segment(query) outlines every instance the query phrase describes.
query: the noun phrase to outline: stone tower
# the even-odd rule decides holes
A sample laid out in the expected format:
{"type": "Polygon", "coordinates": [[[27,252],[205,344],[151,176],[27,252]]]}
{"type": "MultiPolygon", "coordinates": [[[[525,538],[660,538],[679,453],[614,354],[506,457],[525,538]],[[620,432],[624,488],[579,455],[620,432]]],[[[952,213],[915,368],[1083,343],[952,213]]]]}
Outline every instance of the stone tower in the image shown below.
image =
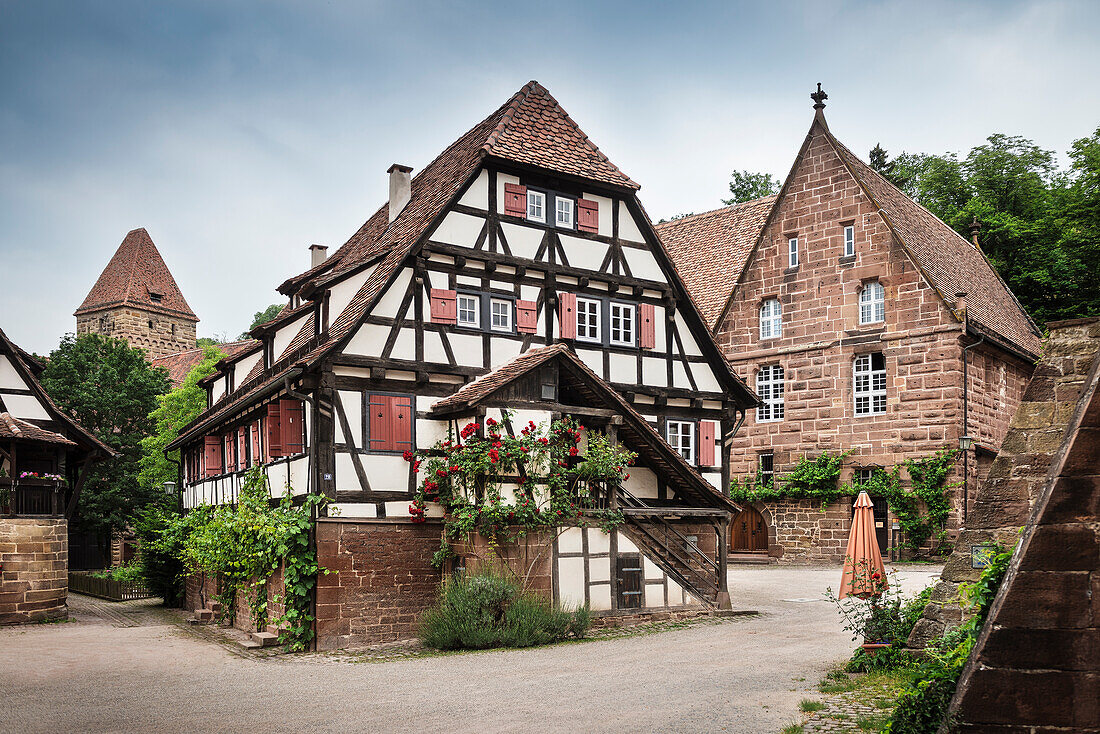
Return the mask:
{"type": "Polygon", "coordinates": [[[196,347],[197,318],[187,303],[150,236],[143,227],[129,232],[81,305],[74,314],[77,319],[77,334],[96,333],[127,340],[131,347],[144,349],[150,359],[196,347]]]}

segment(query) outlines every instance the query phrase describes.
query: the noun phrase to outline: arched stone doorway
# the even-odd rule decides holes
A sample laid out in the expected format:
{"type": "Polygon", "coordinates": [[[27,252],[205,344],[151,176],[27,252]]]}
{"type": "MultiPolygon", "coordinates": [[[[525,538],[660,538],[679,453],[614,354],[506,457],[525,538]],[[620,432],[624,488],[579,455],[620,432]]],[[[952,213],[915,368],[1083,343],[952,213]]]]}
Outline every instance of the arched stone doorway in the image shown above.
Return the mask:
{"type": "Polygon", "coordinates": [[[758,510],[746,504],[742,511],[734,516],[731,522],[730,543],[730,553],[768,553],[768,529],[763,516],[758,510]]]}

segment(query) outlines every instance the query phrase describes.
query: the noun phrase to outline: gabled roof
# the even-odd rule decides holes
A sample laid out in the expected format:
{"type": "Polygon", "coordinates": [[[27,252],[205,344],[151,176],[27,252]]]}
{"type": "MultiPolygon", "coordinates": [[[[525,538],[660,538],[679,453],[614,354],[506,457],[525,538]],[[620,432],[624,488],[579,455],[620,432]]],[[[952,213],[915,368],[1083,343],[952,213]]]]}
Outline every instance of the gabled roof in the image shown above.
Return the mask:
{"type": "MultiPolygon", "coordinates": [[[[97,438],[96,436],[59,408],[47,394],[32,370],[22,358],[23,351],[7,338],[5,333],[0,328],[0,354],[8,355],[10,363],[31,391],[42,407],[52,420],[71,431],[70,438],[75,438],[77,443],[92,451],[94,456],[107,457],[114,456],[116,452],[97,438]]],[[[45,431],[55,435],[53,431],[45,431]]]]}
{"type": "Polygon", "coordinates": [[[122,305],[131,305],[145,310],[177,316],[198,322],[197,318],[187,303],[157,248],[144,228],[129,231],[74,316],[122,305]]]}
{"type": "Polygon", "coordinates": [[[693,293],[718,288],[727,292],[723,305],[714,313],[713,298],[708,292],[704,297],[713,331],[718,329],[735,296],[736,285],[743,279],[746,265],[756,250],[815,134],[822,133],[865,195],[878,207],[878,213],[924,277],[953,311],[956,293],[967,292],[967,327],[1029,357],[1039,356],[1040,331],[983,254],[975,246],[864,163],[833,136],[819,108],[779,195],[741,205],[748,208],[742,212],[719,210],[661,225],[660,231],[693,293]],[[707,263],[718,249],[730,269],[717,273],[707,263]],[[730,226],[720,226],[713,219],[729,218],[730,226]],[[752,246],[745,253],[744,242],[751,238],[752,246]],[[770,199],[771,204],[762,219],[762,209],[770,199]],[[699,275],[689,274],[698,269],[699,275]]]}
{"type": "MultiPolygon", "coordinates": [[[[205,347],[198,347],[151,359],[150,364],[155,367],[162,367],[167,369],[173,387],[179,387],[183,382],[191,370],[203,360],[205,347]]],[[[225,354],[227,358],[231,359],[260,348],[262,343],[256,340],[249,339],[240,341],[219,344],[215,347],[225,354]]]]}
{"type": "Polygon", "coordinates": [[[61,445],[76,446],[77,444],[61,435],[36,426],[24,420],[18,418],[6,412],[0,412],[0,438],[33,441],[61,445]]]}
{"type": "MultiPolygon", "coordinates": [[[[697,500],[709,506],[717,506],[734,511],[741,509],[703,478],[682,456],[668,444],[645,418],[634,409],[615,389],[596,374],[566,344],[557,344],[531,349],[506,364],[468,384],[452,395],[436,402],[430,411],[431,415],[450,415],[471,409],[488,399],[497,391],[546,363],[556,360],[563,373],[571,376],[576,387],[580,388],[591,405],[603,405],[616,411],[624,420],[618,432],[622,442],[646,458],[649,464],[683,480],[678,487],[697,500]]],[[[562,410],[568,411],[567,404],[562,410]]]]}
{"type": "Polygon", "coordinates": [[[679,273],[709,329],[713,330],[719,326],[716,322],[743,269],[777,197],[774,195],[684,217],[655,225],[655,229],[671,256],[679,273]]]}
{"type": "MultiPolygon", "coordinates": [[[[628,195],[638,188],[603,156],[542,86],[532,80],[483,121],[464,134],[410,180],[410,200],[393,222],[389,222],[388,203],[381,206],[353,236],[324,262],[281,284],[278,291],[287,294],[307,291],[318,283],[323,285],[372,265],[374,269],[346,308],[333,318],[328,330],[316,335],[313,316],[306,321],[300,332],[269,369],[258,363],[238,388],[180,432],[180,438],[170,446],[175,447],[239,409],[277,389],[284,372],[293,368],[309,368],[349,339],[363,317],[395,277],[420,240],[441,221],[449,205],[477,175],[486,156],[527,164],[620,186],[628,195]],[[555,152],[551,155],[521,150],[520,140],[533,147],[546,145],[555,152]],[[556,133],[546,137],[540,125],[550,125],[556,133]],[[585,160],[592,169],[579,168],[585,160]]],[[[720,355],[715,355],[727,381],[750,402],[756,397],[743,385],[720,355]]],[[[290,321],[287,309],[276,318],[275,323],[290,321]]],[[[689,302],[684,309],[695,309],[689,302]]]]}

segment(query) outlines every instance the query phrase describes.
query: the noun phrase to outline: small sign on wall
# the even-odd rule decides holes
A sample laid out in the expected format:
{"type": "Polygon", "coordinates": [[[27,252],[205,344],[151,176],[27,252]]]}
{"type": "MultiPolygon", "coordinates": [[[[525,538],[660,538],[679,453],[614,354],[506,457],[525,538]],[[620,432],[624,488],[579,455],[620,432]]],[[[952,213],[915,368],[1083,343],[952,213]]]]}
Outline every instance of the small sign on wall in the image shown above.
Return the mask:
{"type": "Polygon", "coordinates": [[[970,545],[971,557],[971,567],[974,569],[985,569],[990,563],[997,550],[996,546],[984,544],[980,545],[970,545]]]}

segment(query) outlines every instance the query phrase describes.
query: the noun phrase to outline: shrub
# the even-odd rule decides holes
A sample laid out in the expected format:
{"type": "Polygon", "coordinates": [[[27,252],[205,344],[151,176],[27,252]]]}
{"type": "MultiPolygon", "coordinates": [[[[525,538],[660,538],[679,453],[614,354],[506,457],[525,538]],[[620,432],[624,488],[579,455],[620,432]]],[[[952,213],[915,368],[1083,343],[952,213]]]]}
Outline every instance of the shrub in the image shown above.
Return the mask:
{"type": "Polygon", "coordinates": [[[571,637],[582,638],[590,627],[591,615],[586,606],[572,611],[558,608],[542,596],[529,592],[523,592],[514,581],[492,572],[479,572],[475,574],[463,574],[443,583],[437,604],[424,613],[421,619],[420,637],[427,646],[444,650],[504,647],[525,647],[548,644],[571,637]]]}
{"type": "Polygon", "coordinates": [[[90,575],[96,578],[106,579],[126,583],[135,583],[140,582],[144,579],[140,567],[137,561],[112,568],[93,572],[90,575]]]}
{"type": "Polygon", "coordinates": [[[880,619],[876,621],[884,630],[888,630],[884,639],[891,639],[893,643],[890,648],[885,648],[870,654],[858,647],[845,668],[849,672],[869,672],[875,670],[894,670],[912,665],[912,657],[904,648],[909,635],[919,619],[932,594],[933,586],[928,586],[911,599],[903,602],[895,599],[888,605],[879,608],[880,619]]]}

